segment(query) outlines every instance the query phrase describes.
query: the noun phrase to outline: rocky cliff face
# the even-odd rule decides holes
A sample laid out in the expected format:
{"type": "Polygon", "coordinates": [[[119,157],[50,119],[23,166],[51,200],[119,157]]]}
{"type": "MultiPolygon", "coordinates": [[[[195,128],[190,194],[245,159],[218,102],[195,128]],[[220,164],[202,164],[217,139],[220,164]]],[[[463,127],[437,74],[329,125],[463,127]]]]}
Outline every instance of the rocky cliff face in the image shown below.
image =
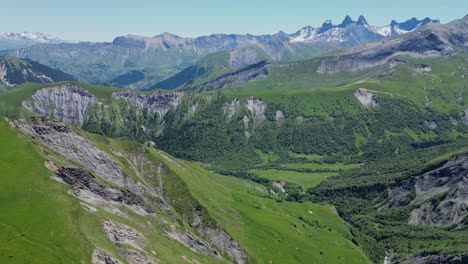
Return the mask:
{"type": "Polygon", "coordinates": [[[210,225],[202,224],[201,219],[199,215],[196,215],[194,221],[192,225],[197,231],[199,233],[206,237],[210,243],[217,246],[221,251],[226,253],[234,263],[243,264],[247,263],[248,256],[244,249],[219,225],[215,226],[210,225]]]}
{"type": "MultiPolygon", "coordinates": [[[[184,121],[186,121],[192,116],[197,113],[202,105],[210,104],[210,96],[197,96],[183,92],[174,92],[166,93],[156,92],[150,95],[142,94],[138,94],[132,91],[114,92],[111,97],[118,102],[123,102],[125,105],[118,105],[127,109],[123,112],[127,114],[117,116],[112,112],[109,126],[119,123],[115,119],[125,120],[129,122],[126,126],[134,125],[138,120],[142,122],[139,125],[144,133],[150,133],[155,132],[158,136],[164,130],[164,118],[169,111],[174,111],[181,108],[184,116],[184,121]],[[152,127],[150,132],[147,122],[156,117],[160,121],[156,127],[152,127]]],[[[109,118],[109,106],[104,104],[98,100],[98,98],[88,91],[78,86],[70,85],[56,86],[58,87],[44,88],[39,90],[33,95],[31,100],[22,102],[24,107],[36,115],[44,117],[52,117],[57,120],[86,127],[89,123],[109,121],[104,119],[109,118]],[[89,121],[94,118],[96,120],[89,121]]],[[[245,115],[246,130],[249,135],[253,133],[254,129],[266,119],[266,115],[267,103],[261,100],[251,97],[243,104],[237,99],[230,103],[226,102],[218,111],[224,114],[228,121],[237,113],[244,109],[248,115],[245,115]]],[[[278,121],[281,123],[285,118],[279,112],[278,121]]]]}
{"type": "Polygon", "coordinates": [[[389,197],[385,203],[384,207],[398,207],[410,204],[415,206],[408,221],[410,224],[432,226],[465,225],[464,220],[468,214],[468,154],[466,153],[458,158],[448,162],[444,165],[423,175],[406,180],[389,190],[389,197]]]}
{"type": "Polygon", "coordinates": [[[156,92],[149,96],[145,95],[138,95],[130,90],[125,92],[121,92],[113,93],[113,98],[120,100],[124,100],[131,105],[142,111],[144,110],[151,114],[157,113],[160,118],[164,117],[164,116],[170,109],[175,108],[180,104],[183,97],[184,93],[180,92],[164,93],[156,92]]]}
{"type": "Polygon", "coordinates": [[[208,81],[197,85],[193,85],[189,83],[181,87],[185,90],[196,91],[207,91],[218,90],[229,87],[237,86],[250,81],[267,77],[269,73],[267,69],[268,61],[262,61],[236,70],[234,70],[226,73],[219,76],[213,80],[208,81]]]}
{"type": "Polygon", "coordinates": [[[374,107],[378,105],[378,103],[374,100],[373,96],[375,95],[370,91],[369,90],[362,88],[360,88],[356,90],[355,95],[358,100],[365,106],[368,107],[374,107]]]}
{"type": "Polygon", "coordinates": [[[51,116],[58,120],[82,126],[87,120],[90,112],[93,106],[98,103],[98,98],[86,90],[78,86],[70,85],[63,85],[49,88],[44,88],[36,92],[33,96],[31,101],[23,102],[23,106],[38,116],[51,116]]]}
{"type": "Polygon", "coordinates": [[[251,113],[251,117],[253,121],[253,128],[257,127],[260,123],[266,119],[266,117],[265,113],[267,108],[267,104],[261,100],[259,99],[255,99],[254,97],[250,97],[247,101],[246,107],[249,112],[251,113]]]}
{"type": "Polygon", "coordinates": [[[463,114],[464,114],[462,118],[463,123],[467,125],[468,125],[468,109],[465,109],[463,114]]]}
{"type": "Polygon", "coordinates": [[[224,107],[223,109],[225,115],[226,114],[228,122],[232,117],[233,117],[238,110],[242,108],[240,101],[236,98],[230,103],[225,102],[224,107]]]}
{"type": "Polygon", "coordinates": [[[106,180],[122,187],[126,186],[126,181],[123,174],[123,170],[110,155],[106,153],[94,146],[82,135],[74,131],[65,125],[59,122],[51,121],[46,118],[38,118],[30,120],[32,122],[25,122],[20,120],[14,121],[14,125],[24,133],[34,138],[53,150],[70,159],[76,161],[106,180]]]}

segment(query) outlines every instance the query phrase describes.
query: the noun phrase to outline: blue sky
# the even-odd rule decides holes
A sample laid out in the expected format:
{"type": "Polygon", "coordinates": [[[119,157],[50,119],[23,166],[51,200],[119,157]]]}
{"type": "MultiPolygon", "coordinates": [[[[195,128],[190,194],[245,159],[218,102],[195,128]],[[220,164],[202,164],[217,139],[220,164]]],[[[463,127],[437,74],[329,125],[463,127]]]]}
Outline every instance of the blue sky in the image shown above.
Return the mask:
{"type": "Polygon", "coordinates": [[[368,0],[323,0],[319,1],[305,0],[217,0],[169,0],[165,1],[155,0],[14,0],[1,0],[0,32],[17,32],[28,31],[49,33],[68,40],[111,41],[114,37],[131,33],[140,35],[151,36],[164,32],[168,32],[189,37],[214,33],[247,33],[256,34],[275,33],[282,30],[291,34],[306,25],[319,26],[325,19],[331,19],[336,25],[348,14],[355,20],[362,13],[372,25],[386,25],[393,19],[401,21],[414,17],[421,18],[427,17],[438,18],[444,23],[468,14],[468,0],[435,1],[431,0],[388,0],[384,1],[368,0]]]}

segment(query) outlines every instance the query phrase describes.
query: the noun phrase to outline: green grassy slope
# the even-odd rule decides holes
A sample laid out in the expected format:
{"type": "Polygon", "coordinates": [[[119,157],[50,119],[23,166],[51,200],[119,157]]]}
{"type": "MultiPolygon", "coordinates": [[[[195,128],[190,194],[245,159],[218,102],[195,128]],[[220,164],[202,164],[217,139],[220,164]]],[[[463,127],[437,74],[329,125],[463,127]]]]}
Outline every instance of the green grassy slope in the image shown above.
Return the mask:
{"type": "MultiPolygon", "coordinates": [[[[0,154],[0,208],[2,212],[0,219],[0,262],[31,263],[89,263],[94,245],[103,248],[121,260],[118,247],[112,244],[101,229],[102,221],[107,220],[125,224],[143,233],[148,241],[144,248],[146,252],[156,251],[158,260],[162,263],[179,263],[185,259],[199,263],[222,263],[224,259],[217,260],[197,252],[193,252],[164,235],[169,226],[191,229],[187,218],[196,205],[206,208],[205,221],[219,224],[247,251],[250,263],[302,263],[312,260],[330,263],[367,263],[367,259],[359,247],[351,242],[353,238],[346,224],[325,204],[278,202],[269,198],[268,189],[252,182],[209,172],[190,162],[173,158],[163,152],[144,147],[136,142],[116,140],[80,131],[96,146],[116,159],[123,168],[126,175],[150,187],[156,186],[154,167],[161,166],[165,167],[164,186],[167,197],[177,214],[176,218],[165,210],[156,208],[156,216],[141,216],[124,206],[117,207],[130,217],[123,217],[101,210],[90,212],[83,209],[78,199],[67,193],[69,187],[50,178],[51,172],[44,167],[44,159],[38,147],[30,143],[25,136],[21,136],[2,119],[0,123],[0,145],[3,150],[0,154]]],[[[62,166],[82,166],[75,161],[67,160],[49,148],[40,146],[49,153],[47,158],[62,166]]]]}
{"type": "Polygon", "coordinates": [[[203,76],[205,77],[213,74],[216,72],[223,72],[231,68],[229,61],[229,51],[222,51],[209,54],[202,58],[196,63],[184,69],[178,73],[152,86],[150,89],[162,88],[171,90],[177,88],[185,83],[195,79],[199,79],[203,76]]]}
{"type": "MultiPolygon", "coordinates": [[[[94,245],[103,248],[125,263],[123,259],[118,257],[117,249],[109,240],[101,228],[102,222],[106,220],[123,223],[143,232],[148,240],[146,251],[157,250],[160,263],[179,263],[183,261],[193,261],[197,263],[223,263],[223,260],[217,260],[200,253],[193,252],[173,240],[161,235],[163,226],[160,221],[167,223],[172,223],[170,217],[162,214],[156,219],[140,216],[122,205],[119,209],[129,215],[129,218],[120,217],[102,210],[90,213],[81,206],[79,200],[66,192],[70,187],[49,178],[53,173],[44,166],[44,158],[39,151],[38,147],[32,144],[7,124],[2,117],[0,121],[0,185],[0,209],[2,213],[0,217],[0,263],[90,263],[94,245]],[[148,226],[150,220],[152,224],[148,226]]],[[[45,148],[50,154],[49,158],[59,164],[76,166],[78,163],[64,159],[49,149],[45,148]]],[[[112,141],[116,149],[124,151],[128,144],[124,142],[112,141]]],[[[105,139],[101,137],[97,137],[92,141],[98,145],[103,143],[105,139]]],[[[135,173],[127,168],[129,174],[135,173]]]]}
{"type": "Polygon", "coordinates": [[[67,189],[64,185],[50,179],[51,172],[44,167],[44,160],[37,148],[22,138],[18,136],[17,132],[10,128],[6,121],[2,118],[0,123],[0,173],[0,263],[89,263],[92,250],[91,244],[83,233],[79,223],[85,221],[86,217],[77,200],[66,194],[67,189]]]}
{"type": "MultiPolygon", "coordinates": [[[[245,83],[237,87],[227,88],[224,92],[228,95],[234,96],[251,95],[262,97],[269,97],[293,94],[300,94],[299,90],[313,90],[317,89],[344,93],[359,88],[365,88],[387,93],[393,96],[406,98],[423,107],[428,103],[429,108],[446,113],[456,107],[460,100],[464,101],[468,100],[466,81],[463,77],[466,73],[466,53],[447,58],[430,58],[418,59],[410,57],[398,57],[407,62],[392,69],[387,66],[381,66],[358,72],[345,72],[334,74],[320,74],[316,72],[321,60],[316,59],[269,67],[270,75],[266,78],[245,83]],[[417,69],[423,65],[431,67],[431,72],[422,72],[417,69]]],[[[309,98],[312,105],[324,99],[319,92],[313,95],[318,99],[309,98]]],[[[309,93],[303,91],[304,95],[309,93]]]]}
{"type": "Polygon", "coordinates": [[[176,172],[187,185],[191,195],[206,207],[211,216],[219,222],[249,253],[252,263],[306,263],[312,261],[323,263],[365,263],[369,261],[358,247],[351,242],[352,237],[344,223],[332,211],[328,206],[309,203],[301,203],[278,202],[264,197],[267,191],[260,186],[250,182],[230,177],[216,175],[185,161],[177,160],[177,163],[172,163],[168,166],[176,172]]]}

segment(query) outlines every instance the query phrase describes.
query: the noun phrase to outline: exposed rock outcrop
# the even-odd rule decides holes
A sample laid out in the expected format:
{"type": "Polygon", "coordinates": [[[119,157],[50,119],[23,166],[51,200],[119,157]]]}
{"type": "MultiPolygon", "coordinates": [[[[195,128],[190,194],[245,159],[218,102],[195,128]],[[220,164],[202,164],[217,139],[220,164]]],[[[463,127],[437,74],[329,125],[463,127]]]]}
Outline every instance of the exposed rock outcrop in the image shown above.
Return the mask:
{"type": "Polygon", "coordinates": [[[240,101],[236,98],[230,103],[225,103],[224,107],[223,108],[224,114],[228,115],[227,116],[228,121],[230,120],[241,107],[241,105],[240,101]]]}
{"type": "Polygon", "coordinates": [[[428,73],[432,71],[432,69],[429,65],[425,64],[419,64],[421,65],[414,66],[414,68],[416,71],[417,72],[424,73],[428,73]]]}
{"type": "Polygon", "coordinates": [[[424,125],[430,129],[434,130],[434,129],[438,128],[438,126],[436,122],[434,121],[429,121],[425,120],[424,123],[424,125]]]}
{"type": "Polygon", "coordinates": [[[180,92],[176,92],[166,93],[156,92],[149,96],[144,94],[139,95],[132,91],[127,91],[123,92],[117,92],[112,94],[113,97],[118,100],[125,100],[131,105],[142,111],[144,110],[151,114],[157,113],[160,118],[164,117],[167,112],[172,108],[176,107],[181,103],[184,93],[180,92]]]}
{"type": "Polygon", "coordinates": [[[276,110],[275,119],[278,125],[282,125],[280,124],[284,123],[285,119],[285,116],[283,112],[279,110],[277,112],[276,110]]]}
{"type": "MultiPolygon", "coordinates": [[[[119,186],[123,187],[129,183],[128,179],[124,179],[122,168],[115,162],[111,156],[93,145],[85,136],[74,131],[62,123],[44,118],[34,118],[27,122],[19,119],[12,123],[24,133],[39,141],[45,145],[69,159],[78,162],[102,178],[119,186]]],[[[137,186],[131,186],[132,188],[137,186]]]]}
{"type": "Polygon", "coordinates": [[[244,249],[219,225],[214,223],[207,223],[202,220],[203,216],[203,210],[200,206],[195,208],[193,217],[191,225],[197,232],[207,239],[210,244],[214,245],[238,264],[242,264],[247,263],[248,256],[244,249]]]}
{"type": "Polygon", "coordinates": [[[201,240],[196,236],[190,232],[188,231],[182,234],[173,228],[172,232],[168,232],[168,236],[173,240],[177,241],[182,244],[186,247],[193,251],[199,251],[211,256],[219,258],[220,257],[217,251],[213,249],[206,243],[201,240]]]}
{"type": "Polygon", "coordinates": [[[253,128],[257,127],[260,123],[267,119],[265,114],[267,108],[267,104],[261,100],[260,99],[256,99],[252,96],[252,97],[248,98],[246,106],[250,113],[253,120],[253,128]]]}
{"type": "Polygon", "coordinates": [[[430,255],[422,254],[404,260],[399,263],[402,264],[461,264],[468,263],[468,254],[460,255],[430,255]]]}
{"type": "Polygon", "coordinates": [[[378,104],[374,99],[373,97],[374,95],[375,94],[368,90],[363,88],[360,88],[356,90],[355,95],[356,97],[364,106],[369,107],[374,107],[378,106],[378,104]]]}
{"type": "Polygon", "coordinates": [[[237,86],[253,80],[264,78],[269,74],[267,69],[268,61],[263,61],[235,70],[225,73],[219,76],[213,80],[208,81],[201,84],[194,85],[189,82],[184,88],[185,90],[196,91],[208,91],[217,90],[229,87],[237,86]]]}
{"type": "Polygon", "coordinates": [[[468,125],[468,109],[465,109],[464,112],[464,116],[463,114],[462,120],[465,125],[468,125]]]}
{"type": "Polygon", "coordinates": [[[139,232],[132,228],[126,225],[118,223],[115,223],[107,219],[103,224],[104,231],[106,232],[110,240],[114,243],[122,244],[126,244],[138,249],[142,248],[146,242],[146,238],[139,232]]]}
{"type": "Polygon", "coordinates": [[[432,226],[444,226],[458,224],[464,225],[463,221],[468,215],[468,154],[466,153],[456,159],[448,162],[442,166],[434,170],[419,176],[405,180],[389,190],[388,199],[384,202],[384,207],[398,207],[410,204],[417,206],[413,210],[408,221],[410,224],[432,226]]]}
{"type": "Polygon", "coordinates": [[[123,263],[111,256],[108,252],[104,250],[99,248],[95,248],[92,255],[92,264],[123,264],[123,263]]]}
{"type": "Polygon", "coordinates": [[[23,102],[23,106],[38,116],[42,116],[53,117],[58,120],[82,126],[88,119],[90,111],[95,104],[98,103],[98,99],[88,91],[78,86],[72,85],[63,85],[58,87],[45,88],[38,90],[32,97],[32,102],[29,101],[23,102]]]}
{"type": "Polygon", "coordinates": [[[123,255],[129,264],[153,264],[158,263],[155,261],[150,257],[138,251],[132,249],[124,248],[122,247],[120,250],[120,254],[123,255]]]}
{"type": "Polygon", "coordinates": [[[148,213],[154,213],[154,209],[147,204],[142,197],[124,188],[118,189],[105,186],[97,182],[94,176],[85,170],[77,168],[62,167],[56,172],[56,176],[63,180],[66,183],[75,187],[75,189],[71,192],[80,198],[80,191],[87,190],[97,195],[105,200],[123,204],[130,207],[139,207],[138,212],[142,210],[148,213]]]}
{"type": "Polygon", "coordinates": [[[286,192],[284,188],[285,184],[285,182],[283,181],[273,181],[272,186],[277,188],[281,190],[284,194],[286,192]]]}
{"type": "Polygon", "coordinates": [[[221,227],[215,228],[211,228],[207,227],[204,232],[204,235],[208,237],[210,243],[214,244],[224,252],[226,252],[230,258],[239,264],[247,263],[248,258],[247,254],[236,241],[231,238],[230,235],[225,232],[221,227]]]}

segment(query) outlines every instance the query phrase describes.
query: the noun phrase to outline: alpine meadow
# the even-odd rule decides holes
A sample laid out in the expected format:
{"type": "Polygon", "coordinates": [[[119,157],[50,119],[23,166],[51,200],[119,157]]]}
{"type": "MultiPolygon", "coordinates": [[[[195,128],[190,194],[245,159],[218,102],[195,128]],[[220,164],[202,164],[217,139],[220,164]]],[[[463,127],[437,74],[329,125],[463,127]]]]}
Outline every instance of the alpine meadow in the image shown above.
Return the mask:
{"type": "MultiPolygon", "coordinates": [[[[355,20],[347,14],[339,25],[327,20],[320,26],[306,26],[293,33],[257,34],[234,34],[222,33],[185,37],[167,32],[150,37],[133,34],[118,36],[109,42],[79,40],[81,35],[56,37],[46,33],[0,32],[0,263],[90,263],[94,264],[221,263],[309,264],[318,263],[440,263],[455,264],[468,262],[468,54],[468,15],[457,17],[447,13],[455,2],[419,10],[414,3],[400,9],[418,15],[425,10],[445,18],[411,18],[400,21],[389,19],[387,25],[373,25],[362,14],[355,20]]],[[[228,4],[201,0],[199,8],[181,4],[173,7],[181,12],[175,21],[162,24],[175,26],[182,22],[195,32],[236,25],[228,15],[220,22],[218,14],[204,14],[216,6],[228,14],[246,11],[244,20],[254,19],[265,28],[271,19],[267,13],[252,17],[244,0],[229,9],[228,4]],[[200,12],[200,21],[189,21],[194,12],[200,12]],[[207,29],[198,28],[204,22],[207,29]]],[[[132,26],[139,33],[137,21],[147,20],[146,28],[167,16],[172,5],[148,2],[146,11],[129,3],[110,3],[103,18],[120,23],[102,23],[94,29],[111,31],[132,26]],[[140,17],[128,12],[129,25],[116,18],[121,10],[112,6],[142,12],[140,17]],[[147,11],[155,11],[154,16],[146,16],[147,11]]],[[[45,2],[53,9],[38,15],[44,19],[36,25],[33,17],[26,18],[34,8],[25,6],[18,16],[18,25],[44,26],[43,32],[57,32],[82,20],[84,28],[91,14],[76,14],[77,21],[47,23],[51,11],[76,6],[85,11],[95,8],[87,1],[73,4],[45,2]]],[[[381,9],[375,9],[361,1],[356,8],[390,17],[381,9]]],[[[341,1],[334,10],[347,13],[348,3],[341,1]]],[[[327,3],[320,3],[314,13],[318,17],[321,9],[330,10],[327,3]]],[[[292,18],[286,15],[276,21],[286,27],[292,18]]],[[[16,30],[12,19],[1,30],[16,30]]],[[[6,4],[6,10],[17,10],[19,4],[6,4]]],[[[460,1],[459,10],[468,7],[460,1]]]]}

